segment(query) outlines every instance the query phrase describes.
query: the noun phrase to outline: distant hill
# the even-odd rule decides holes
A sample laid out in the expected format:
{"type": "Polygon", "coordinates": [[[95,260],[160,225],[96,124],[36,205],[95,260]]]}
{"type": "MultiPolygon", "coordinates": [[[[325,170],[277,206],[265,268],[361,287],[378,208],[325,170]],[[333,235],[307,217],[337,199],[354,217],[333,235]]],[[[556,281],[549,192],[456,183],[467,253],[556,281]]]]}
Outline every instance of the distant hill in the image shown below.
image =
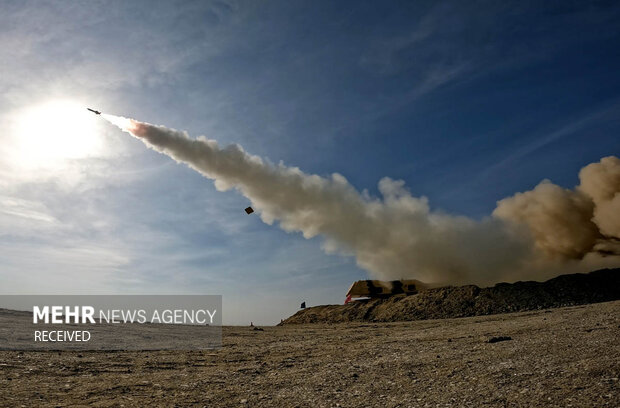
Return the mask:
{"type": "Polygon", "coordinates": [[[620,268],[600,270],[585,274],[562,275],[544,282],[532,282],[500,283],[492,287],[483,288],[473,285],[435,288],[421,291],[414,295],[397,295],[384,299],[378,299],[354,301],[346,305],[329,305],[312,307],[301,310],[279,324],[334,323],[358,321],[363,322],[371,321],[390,322],[463,317],[552,308],[616,300],[620,299],[620,268]]]}

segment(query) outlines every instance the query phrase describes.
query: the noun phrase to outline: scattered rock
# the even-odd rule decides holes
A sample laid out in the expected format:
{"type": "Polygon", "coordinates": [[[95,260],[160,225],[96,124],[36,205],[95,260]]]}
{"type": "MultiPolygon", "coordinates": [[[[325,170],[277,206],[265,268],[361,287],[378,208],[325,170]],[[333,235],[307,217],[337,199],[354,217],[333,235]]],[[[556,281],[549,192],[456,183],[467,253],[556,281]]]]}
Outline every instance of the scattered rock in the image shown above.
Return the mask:
{"type": "Polygon", "coordinates": [[[509,336],[495,336],[497,337],[492,337],[487,340],[487,343],[494,343],[499,342],[512,340],[513,339],[509,336]]]}
{"type": "Polygon", "coordinates": [[[591,328],[584,330],[589,333],[595,330],[604,330],[607,328],[603,327],[598,327],[594,328],[591,328]]]}
{"type": "Polygon", "coordinates": [[[264,331],[264,329],[256,326],[254,326],[252,330],[255,331],[264,331]]]}

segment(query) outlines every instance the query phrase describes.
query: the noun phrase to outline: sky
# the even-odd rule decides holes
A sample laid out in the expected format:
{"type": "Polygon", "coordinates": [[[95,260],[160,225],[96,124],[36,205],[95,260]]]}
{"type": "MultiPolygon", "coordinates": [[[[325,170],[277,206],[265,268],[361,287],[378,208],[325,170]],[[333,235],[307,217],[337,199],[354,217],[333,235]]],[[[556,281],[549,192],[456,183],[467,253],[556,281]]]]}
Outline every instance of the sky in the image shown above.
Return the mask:
{"type": "Polygon", "coordinates": [[[274,324],[296,312],[302,300],[311,305],[342,302],[351,282],[370,276],[349,256],[324,253],[321,236],[309,239],[262,222],[258,216],[244,214],[249,201],[235,191],[217,192],[212,181],[158,153],[84,109],[88,106],[110,113],[186,131],[193,137],[204,135],[224,145],[237,143],[252,154],[318,175],[343,174],[356,189],[377,195],[377,182],[385,176],[403,180],[414,196],[425,196],[434,210],[481,219],[489,215],[501,198],[534,188],[544,178],[569,189],[577,185],[579,168],[620,151],[620,6],[615,2],[478,2],[252,1],[0,1],[0,293],[8,294],[223,294],[224,324],[274,324]]]}

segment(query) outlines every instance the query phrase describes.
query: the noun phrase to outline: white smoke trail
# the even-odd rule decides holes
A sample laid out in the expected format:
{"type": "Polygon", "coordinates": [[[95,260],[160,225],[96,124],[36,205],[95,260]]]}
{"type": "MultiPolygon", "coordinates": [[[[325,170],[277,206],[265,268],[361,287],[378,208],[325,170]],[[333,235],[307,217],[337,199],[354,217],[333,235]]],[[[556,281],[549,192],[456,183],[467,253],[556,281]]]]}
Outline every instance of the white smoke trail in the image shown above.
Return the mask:
{"type": "Polygon", "coordinates": [[[107,120],[141,140],[149,147],[191,167],[214,181],[219,191],[235,188],[250,200],[264,222],[271,224],[277,220],[284,231],[300,231],[306,239],[319,235],[325,238],[324,249],[328,252],[337,252],[354,255],[359,265],[377,277],[385,279],[414,278],[429,282],[486,284],[505,279],[512,280],[527,278],[543,279],[567,270],[578,270],[619,263],[617,240],[620,181],[618,174],[620,162],[616,157],[605,158],[601,163],[588,166],[582,172],[582,187],[575,191],[566,190],[545,181],[534,190],[501,201],[492,216],[481,221],[431,211],[426,198],[413,197],[404,187],[404,182],[384,177],[379,183],[380,199],[361,194],[341,175],[336,173],[329,178],[306,174],[297,168],[271,164],[247,153],[238,144],[220,148],[217,142],[203,137],[191,139],[185,132],[105,114],[107,120]],[[613,255],[605,258],[600,254],[613,255]]]}

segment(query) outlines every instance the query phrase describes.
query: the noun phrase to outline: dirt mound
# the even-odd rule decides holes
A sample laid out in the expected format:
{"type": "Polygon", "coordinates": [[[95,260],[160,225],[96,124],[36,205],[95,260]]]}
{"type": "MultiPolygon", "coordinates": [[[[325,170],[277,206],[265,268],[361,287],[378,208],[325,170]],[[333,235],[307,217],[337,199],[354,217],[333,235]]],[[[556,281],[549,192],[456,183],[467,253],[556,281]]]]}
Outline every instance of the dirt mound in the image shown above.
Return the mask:
{"type": "Polygon", "coordinates": [[[312,307],[301,310],[279,324],[334,323],[362,321],[390,322],[463,317],[532,310],[610,301],[620,299],[620,268],[595,271],[587,274],[562,275],[545,282],[532,282],[500,283],[492,287],[482,288],[472,285],[456,287],[444,287],[424,290],[414,295],[397,295],[384,299],[377,299],[354,301],[346,305],[329,305],[312,307]]]}

